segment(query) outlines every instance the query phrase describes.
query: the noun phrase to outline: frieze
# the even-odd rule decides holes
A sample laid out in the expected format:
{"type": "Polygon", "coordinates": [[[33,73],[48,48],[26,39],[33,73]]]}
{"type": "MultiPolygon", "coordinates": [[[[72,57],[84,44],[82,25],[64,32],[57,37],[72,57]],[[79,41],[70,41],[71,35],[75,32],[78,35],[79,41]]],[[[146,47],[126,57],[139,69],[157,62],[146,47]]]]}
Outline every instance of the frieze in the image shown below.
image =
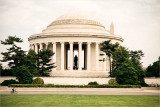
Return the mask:
{"type": "Polygon", "coordinates": [[[105,26],[103,26],[98,22],[92,20],[80,19],[66,19],[64,20],[57,20],[51,23],[48,27],[51,26],[55,25],[68,24],[82,24],[95,25],[103,27],[105,26]]]}

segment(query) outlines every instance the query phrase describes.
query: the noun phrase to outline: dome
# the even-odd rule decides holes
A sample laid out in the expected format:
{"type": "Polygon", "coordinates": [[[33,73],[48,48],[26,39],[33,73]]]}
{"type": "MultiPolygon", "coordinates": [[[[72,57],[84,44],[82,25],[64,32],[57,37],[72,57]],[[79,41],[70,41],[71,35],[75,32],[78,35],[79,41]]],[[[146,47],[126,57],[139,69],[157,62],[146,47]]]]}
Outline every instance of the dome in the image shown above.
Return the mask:
{"type": "Polygon", "coordinates": [[[68,13],[61,16],[56,19],[58,20],[53,21],[49,26],[59,25],[66,24],[76,24],[91,25],[96,25],[98,26],[105,27],[101,25],[100,22],[96,21],[96,17],[92,15],[89,15],[89,12],[88,14],[84,13],[83,14],[78,12],[79,13],[68,13]]]}
{"type": "Polygon", "coordinates": [[[71,19],[85,19],[92,20],[96,20],[96,17],[92,15],[88,14],[90,13],[86,13],[82,12],[84,13],[78,12],[79,13],[75,12],[71,12],[73,13],[68,13],[64,14],[57,18],[57,20],[71,19]]]}
{"type": "Polygon", "coordinates": [[[51,24],[47,26],[48,27],[41,32],[44,33],[49,33],[53,34],[58,33],[65,34],[63,33],[68,34],[88,34],[86,35],[90,34],[90,35],[94,33],[94,35],[97,34],[109,34],[109,33],[105,28],[100,22],[96,21],[96,18],[92,16],[94,15],[92,15],[79,13],[69,13],[65,14],[57,18],[57,20],[53,21],[51,24]]]}
{"type": "MultiPolygon", "coordinates": [[[[48,27],[41,32],[43,33],[32,35],[31,35],[29,39],[40,37],[71,37],[69,36],[76,37],[86,37],[103,38],[117,38],[116,35],[112,34],[111,33],[108,29],[107,31],[104,26],[100,23],[96,17],[87,13],[75,12],[74,13],[70,13],[64,14],[57,18],[57,19],[47,26],[48,27]]],[[[119,37],[118,38],[119,40],[119,37]]]]}

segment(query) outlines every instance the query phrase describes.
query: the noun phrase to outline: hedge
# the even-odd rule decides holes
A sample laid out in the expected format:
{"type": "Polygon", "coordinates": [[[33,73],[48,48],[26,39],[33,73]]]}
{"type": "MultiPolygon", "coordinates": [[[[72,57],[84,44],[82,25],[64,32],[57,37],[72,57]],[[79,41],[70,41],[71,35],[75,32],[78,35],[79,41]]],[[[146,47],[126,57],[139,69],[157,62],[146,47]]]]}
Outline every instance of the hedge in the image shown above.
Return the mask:
{"type": "Polygon", "coordinates": [[[9,80],[4,80],[1,84],[1,86],[8,86],[10,84],[17,84],[19,83],[15,80],[11,79],[9,80]]]}
{"type": "Polygon", "coordinates": [[[62,88],[141,88],[141,85],[61,85],[47,84],[11,84],[7,86],[10,87],[47,87],[62,88]]]}

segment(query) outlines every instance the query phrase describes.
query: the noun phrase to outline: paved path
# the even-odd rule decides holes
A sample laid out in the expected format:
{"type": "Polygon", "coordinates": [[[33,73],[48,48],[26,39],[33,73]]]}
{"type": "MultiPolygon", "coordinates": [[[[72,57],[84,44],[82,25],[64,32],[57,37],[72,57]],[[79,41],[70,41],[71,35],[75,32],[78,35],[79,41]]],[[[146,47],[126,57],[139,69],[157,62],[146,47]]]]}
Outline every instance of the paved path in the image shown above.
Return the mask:
{"type": "MultiPolygon", "coordinates": [[[[160,95],[160,90],[155,88],[14,88],[19,92],[16,94],[73,94],[90,95],[160,95]]],[[[12,88],[4,87],[0,87],[0,94],[10,94],[10,92],[12,88]]]]}

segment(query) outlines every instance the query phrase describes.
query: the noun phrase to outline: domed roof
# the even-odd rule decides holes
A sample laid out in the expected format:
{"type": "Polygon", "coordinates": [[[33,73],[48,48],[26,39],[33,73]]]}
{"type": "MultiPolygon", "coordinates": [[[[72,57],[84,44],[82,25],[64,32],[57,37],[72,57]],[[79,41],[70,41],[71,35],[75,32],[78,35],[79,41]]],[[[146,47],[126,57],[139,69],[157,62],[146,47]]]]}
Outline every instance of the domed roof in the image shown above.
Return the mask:
{"type": "Polygon", "coordinates": [[[56,19],[58,20],[53,21],[49,26],[57,25],[68,24],[81,24],[92,25],[96,25],[104,27],[105,26],[101,26],[103,25],[99,23],[101,22],[95,21],[97,20],[95,16],[91,15],[88,13],[73,12],[72,13],[68,13],[64,14],[61,16],[56,19]]]}
{"type": "Polygon", "coordinates": [[[97,20],[95,16],[89,14],[77,12],[75,13],[68,13],[63,15],[59,17],[49,25],[48,24],[47,28],[42,31],[43,32],[39,34],[31,35],[29,39],[35,38],[38,37],[68,37],[72,36],[77,37],[85,37],[108,38],[116,37],[116,35],[112,34],[111,33],[108,29],[107,31],[104,26],[98,21],[97,20]]]}
{"type": "Polygon", "coordinates": [[[88,14],[90,13],[86,13],[82,12],[84,13],[78,12],[79,13],[75,12],[71,12],[73,13],[68,13],[64,14],[57,18],[57,20],[71,19],[85,19],[92,20],[96,20],[96,17],[92,15],[88,14]]]}

